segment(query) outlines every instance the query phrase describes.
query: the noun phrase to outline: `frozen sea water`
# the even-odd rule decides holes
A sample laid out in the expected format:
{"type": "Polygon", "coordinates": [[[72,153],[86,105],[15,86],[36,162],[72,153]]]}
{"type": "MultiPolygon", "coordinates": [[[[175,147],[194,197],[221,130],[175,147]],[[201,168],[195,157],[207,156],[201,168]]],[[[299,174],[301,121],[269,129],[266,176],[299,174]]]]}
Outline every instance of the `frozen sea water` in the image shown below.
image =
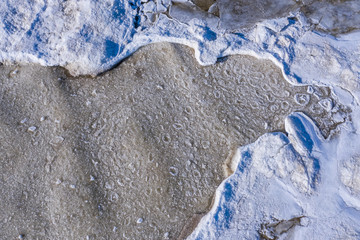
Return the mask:
{"type": "MultiPolygon", "coordinates": [[[[208,124],[202,128],[206,129],[218,125],[227,127],[216,129],[224,133],[222,137],[217,136],[209,141],[200,140],[206,135],[192,136],[200,142],[192,141],[185,142],[186,147],[183,152],[187,157],[188,151],[194,151],[193,158],[204,157],[203,153],[218,141],[225,140],[219,145],[223,146],[235,139],[234,149],[239,145],[248,144],[254,141],[265,132],[282,129],[283,123],[282,118],[294,111],[305,111],[316,120],[323,134],[330,137],[328,141],[333,144],[322,144],[332,147],[316,149],[316,153],[308,146],[303,144],[302,140],[311,139],[310,142],[316,138],[311,137],[314,132],[308,130],[297,133],[299,126],[288,120],[289,140],[294,147],[293,155],[296,151],[302,158],[301,166],[291,173],[299,177],[296,181],[292,179],[285,184],[295,184],[298,188],[302,184],[306,187],[300,191],[320,196],[318,198],[312,197],[305,199],[297,195],[299,209],[303,209],[307,216],[305,224],[301,223],[299,214],[287,215],[293,212],[289,210],[282,218],[274,219],[266,217],[277,215],[264,210],[264,217],[257,220],[259,224],[251,227],[260,227],[268,237],[277,237],[279,229],[273,227],[279,223],[292,226],[299,225],[303,227],[295,232],[299,238],[303,236],[313,237],[314,232],[321,236],[327,236],[327,225],[322,223],[329,216],[323,210],[317,217],[311,206],[322,203],[323,199],[330,199],[330,203],[325,201],[328,213],[337,213],[337,208],[353,208],[352,216],[356,216],[359,208],[358,199],[358,159],[359,139],[358,134],[359,124],[357,120],[359,115],[358,105],[360,89],[359,78],[360,39],[358,30],[359,14],[359,1],[284,1],[280,0],[274,1],[220,1],[215,2],[207,1],[123,1],[116,0],[99,2],[89,0],[77,1],[29,1],[21,2],[13,0],[8,0],[0,3],[0,17],[1,21],[0,32],[1,36],[0,49],[0,61],[6,64],[15,63],[37,63],[48,66],[63,66],[73,75],[89,74],[94,76],[112,67],[141,47],[150,43],[165,41],[185,44],[195,49],[195,56],[200,63],[204,65],[213,64],[218,61],[222,61],[225,56],[237,54],[245,54],[254,56],[258,58],[272,60],[281,70],[278,75],[283,75],[286,80],[296,85],[302,85],[302,90],[290,96],[282,96],[283,91],[277,93],[275,88],[275,103],[271,103],[271,99],[260,91],[270,91],[266,86],[262,85],[267,78],[258,74],[259,71],[263,72],[266,68],[260,64],[261,69],[245,64],[250,72],[255,74],[237,72],[237,67],[230,69],[236,74],[235,80],[222,79],[227,72],[217,72],[216,66],[226,67],[231,60],[215,65],[215,70],[209,70],[208,74],[202,72],[194,78],[187,79],[185,67],[182,74],[174,74],[174,79],[181,83],[177,78],[183,79],[185,83],[199,91],[190,91],[187,87],[184,94],[191,100],[196,100],[208,107],[213,106],[208,115],[201,115],[200,120],[216,119],[215,125],[208,124]],[[251,76],[244,83],[250,89],[238,87],[243,83],[238,81],[242,75],[251,76]],[[253,94],[255,98],[247,98],[241,101],[236,101],[238,95],[251,96],[253,94]],[[264,103],[267,107],[259,110],[255,104],[246,103],[248,99],[251,103],[260,102],[260,108],[264,103]],[[303,86],[314,84],[328,86],[320,88],[303,86]],[[311,221],[319,221],[319,227],[315,229],[311,221]],[[250,117],[257,110],[260,118],[250,117]],[[249,113],[238,111],[238,109],[248,109],[250,105],[249,113]],[[334,154],[330,156],[325,154],[327,149],[334,154]],[[272,114],[267,121],[265,112],[272,114]],[[215,80],[211,77],[215,76],[223,76],[215,80]],[[290,103],[287,110],[284,102],[290,103]],[[206,79],[200,83],[195,80],[206,79]],[[201,94],[202,93],[209,90],[209,94],[201,94]],[[312,158],[303,158],[310,154],[312,158]],[[327,194],[323,195],[327,190],[332,190],[327,194]],[[233,117],[234,112],[240,116],[233,117]],[[229,107],[227,111],[222,105],[229,107]],[[247,127],[238,128],[242,124],[247,127]],[[310,206],[310,208],[305,208],[304,204],[310,206]],[[279,116],[278,110],[284,115],[279,116]],[[291,133],[295,136],[291,140],[291,133]],[[326,157],[330,161],[323,161],[326,157]],[[309,176],[316,177],[309,180],[309,176]],[[325,177],[332,175],[332,179],[325,177]],[[334,187],[341,190],[335,191],[334,187]],[[278,12],[278,6],[282,6],[278,12]],[[295,130],[294,134],[289,132],[295,130]],[[246,117],[250,119],[244,121],[246,117]]],[[[166,217],[177,215],[165,214],[161,216],[167,220],[159,219],[164,225],[149,221],[143,216],[136,216],[133,221],[120,214],[116,217],[121,220],[124,226],[123,230],[117,225],[118,221],[113,220],[110,225],[93,225],[93,219],[103,219],[110,210],[109,204],[102,203],[103,195],[112,199],[121,199],[121,193],[111,194],[111,190],[117,181],[112,176],[107,176],[114,163],[110,162],[103,164],[95,159],[117,159],[108,155],[113,153],[115,149],[105,149],[110,144],[101,137],[107,129],[109,119],[115,117],[121,120],[126,116],[137,121],[125,122],[125,126],[122,140],[137,145],[141,146],[136,159],[141,158],[144,150],[143,144],[148,144],[149,138],[143,137],[141,133],[145,132],[155,140],[152,144],[159,142],[177,148],[175,143],[178,136],[173,136],[170,130],[185,131],[175,118],[172,125],[168,122],[169,117],[167,114],[177,112],[176,106],[162,100],[174,97],[176,101],[184,101],[188,98],[176,99],[174,94],[178,89],[176,85],[166,88],[173,73],[169,69],[162,76],[147,70],[151,67],[144,68],[150,58],[156,59],[154,54],[150,54],[144,60],[129,66],[128,79],[128,85],[142,89],[127,93],[123,99],[119,97],[115,105],[105,107],[109,109],[115,108],[112,116],[109,112],[103,112],[104,107],[101,103],[97,106],[88,94],[90,90],[86,89],[89,79],[83,78],[77,85],[60,70],[38,70],[46,79],[59,78],[57,87],[62,90],[61,93],[51,94],[50,97],[39,97],[44,105],[57,103],[61,100],[53,101],[57,96],[67,104],[55,104],[53,112],[53,121],[56,127],[49,125],[55,132],[46,136],[42,141],[35,139],[41,135],[42,128],[34,119],[40,119],[40,123],[47,123],[48,118],[45,114],[37,116],[33,119],[25,115],[37,108],[35,104],[13,91],[26,82],[38,78],[35,76],[31,78],[22,75],[20,85],[8,79],[16,78],[17,74],[28,71],[28,75],[32,76],[34,67],[27,70],[23,67],[11,69],[4,67],[8,77],[3,78],[6,83],[2,95],[4,100],[2,103],[4,120],[4,136],[11,136],[10,138],[4,137],[4,142],[3,148],[5,153],[4,168],[7,167],[24,175],[23,181],[14,180],[14,175],[3,175],[4,182],[9,182],[9,190],[19,188],[19,190],[8,196],[7,202],[17,202],[26,209],[38,209],[35,211],[25,210],[4,220],[11,227],[17,227],[11,219],[21,219],[22,214],[30,213],[31,219],[25,218],[26,224],[18,224],[28,226],[41,236],[45,235],[50,222],[45,219],[50,219],[54,223],[60,222],[79,230],[69,233],[69,238],[73,238],[72,234],[81,234],[81,236],[88,234],[84,229],[92,229],[88,236],[99,236],[103,228],[116,235],[122,233],[124,238],[129,236],[125,233],[140,233],[144,228],[166,238],[171,238],[179,232],[180,226],[173,230],[158,230],[162,228],[166,229],[167,224],[176,224],[183,225],[180,220],[169,221],[166,217]],[[38,168],[43,164],[47,172],[51,172],[51,164],[57,162],[50,156],[44,156],[46,150],[41,150],[44,142],[48,142],[50,147],[55,151],[68,143],[65,137],[58,131],[58,127],[65,131],[74,127],[74,132],[79,135],[78,142],[84,142],[86,147],[73,146],[69,145],[71,151],[65,150],[65,164],[61,165],[60,170],[75,175],[84,170],[83,179],[88,179],[91,183],[84,188],[76,182],[76,176],[69,180],[65,180],[61,178],[54,179],[55,185],[67,187],[81,195],[74,195],[79,198],[69,205],[48,196],[44,188],[33,198],[29,197],[29,193],[20,186],[27,183],[35,188],[41,183],[46,181],[48,176],[38,175],[30,170],[38,168]],[[164,84],[156,86],[156,91],[151,87],[135,81],[134,76],[138,78],[165,77],[164,84]],[[7,160],[16,158],[21,159],[31,159],[34,153],[36,157],[41,156],[49,162],[45,164],[30,162],[27,166],[21,165],[19,161],[12,162],[7,160]],[[80,213],[75,213],[66,219],[59,212],[63,211],[71,212],[79,201],[90,203],[90,207],[80,208],[80,213]],[[152,107],[150,112],[141,112],[137,102],[146,103],[148,94],[154,97],[155,104],[146,104],[152,107]],[[150,121],[165,121],[166,124],[160,124],[156,131],[149,131],[150,121]],[[68,101],[69,96],[86,96],[87,99],[68,101]],[[90,226],[76,224],[81,217],[86,215],[85,220],[90,226]],[[34,146],[26,146],[16,145],[19,138],[34,146]],[[89,141],[89,136],[93,133],[91,129],[95,130],[96,142],[89,141]],[[158,104],[167,107],[165,111],[156,112],[158,104]],[[77,166],[69,160],[74,158],[83,160],[77,166]],[[169,89],[174,89],[163,96],[159,92],[169,89]],[[57,115],[58,112],[68,112],[70,108],[72,114],[57,115]],[[28,135],[17,135],[22,128],[28,135]],[[86,106],[95,111],[87,111],[79,105],[86,106]],[[85,113],[86,117],[78,119],[72,115],[81,116],[85,113]],[[134,134],[140,138],[129,137],[125,134],[134,134]],[[100,174],[96,175],[92,172],[100,168],[100,174]],[[112,179],[114,181],[103,181],[101,177],[112,179]],[[86,199],[88,195],[93,196],[95,200],[86,199]],[[47,202],[41,201],[35,197],[45,198],[47,202]],[[120,112],[115,107],[118,103],[121,108],[120,112]],[[129,108],[130,103],[138,107],[129,108]],[[22,112],[22,107],[29,109],[22,112]],[[50,215],[45,214],[50,209],[50,215]],[[119,103],[127,104],[125,107],[119,103]],[[85,119],[90,121],[84,123],[85,119]],[[37,224],[38,220],[42,224],[37,224]],[[10,128],[12,132],[8,132],[10,128]]],[[[192,200],[181,205],[177,202],[165,203],[158,207],[150,210],[168,213],[168,206],[190,206],[191,211],[199,207],[195,212],[198,217],[208,210],[203,208],[208,202],[206,194],[212,191],[223,179],[214,177],[204,178],[202,172],[196,168],[205,169],[209,166],[198,164],[189,170],[194,176],[198,176],[199,186],[209,186],[205,195],[193,189],[185,193],[185,198],[190,196],[192,200]]],[[[170,191],[177,188],[181,174],[181,166],[176,166],[174,155],[165,155],[165,149],[157,146],[155,151],[161,151],[158,155],[166,159],[159,162],[158,166],[163,167],[162,172],[166,172],[173,178],[175,182],[161,182],[158,186],[168,186],[168,194],[172,197],[180,195],[177,199],[184,197],[182,192],[170,191]]],[[[352,237],[357,237],[358,228],[348,221],[348,212],[344,210],[344,215],[337,221],[328,221],[332,224],[339,224],[345,228],[337,228],[329,232],[336,237],[352,237]]],[[[119,173],[126,170],[130,177],[146,169],[136,160],[130,157],[131,161],[125,170],[120,167],[119,173]]],[[[219,176],[225,156],[229,155],[229,149],[222,152],[219,147],[212,156],[219,160],[217,170],[213,175],[219,176]]],[[[250,171],[249,176],[267,168],[255,167],[240,161],[241,172],[250,171]]],[[[29,87],[24,96],[28,96],[32,94],[47,94],[46,89],[53,85],[43,83],[44,88],[45,93],[39,93],[38,89],[43,87],[29,87]]],[[[226,175],[236,170],[236,161],[231,161],[231,154],[226,163],[225,169],[226,175]]],[[[242,225],[241,218],[235,218],[231,224],[237,228],[242,225]]],[[[185,109],[187,114],[193,115],[192,110],[205,110],[196,106],[185,109]]],[[[270,181],[274,181],[286,175],[277,174],[269,177],[270,181]]],[[[132,201],[141,205],[137,208],[132,205],[128,209],[142,209],[142,205],[135,197],[132,201]]],[[[274,193],[283,191],[284,187],[274,184],[274,193]]],[[[53,196],[69,196],[66,191],[61,190],[53,196]]],[[[96,89],[92,89],[91,96],[101,98],[96,89]]],[[[129,148],[125,148],[124,153],[118,159],[126,159],[129,148]]],[[[169,57],[164,49],[160,49],[166,54],[159,57],[158,61],[169,57]]],[[[223,194],[227,199],[228,190],[222,192],[220,187],[219,197],[223,194]]],[[[109,129],[110,139],[116,139],[114,132],[109,129]]],[[[264,150],[259,146],[260,158],[267,155],[260,152],[264,150]]],[[[228,217],[219,218],[219,223],[224,220],[228,222],[228,217]]],[[[194,235],[205,225],[200,224],[194,235]]],[[[167,60],[162,66],[172,66],[167,60]]],[[[306,121],[305,126],[312,126],[311,121],[306,121]]],[[[213,228],[208,228],[207,234],[212,234],[213,228]]],[[[272,142],[272,138],[265,141],[265,145],[272,142]]],[[[159,195],[163,194],[161,188],[157,188],[159,195]]],[[[212,130],[203,131],[211,136],[212,130]]],[[[77,138],[69,133],[70,139],[77,139],[77,138]]],[[[147,178],[143,178],[146,183],[152,182],[147,178]]],[[[148,197],[150,202],[157,197],[148,197]]],[[[7,209],[12,210],[16,209],[15,205],[7,209]]],[[[211,217],[211,211],[204,219],[211,217]]],[[[184,190],[193,185],[183,186],[184,190]]],[[[247,61],[246,58],[234,62],[247,61]]],[[[233,234],[225,231],[220,234],[233,234]]],[[[137,189],[137,185],[132,184],[133,188],[137,189]]],[[[130,188],[125,191],[132,193],[130,188]]],[[[124,211],[125,216],[131,215],[124,211]]],[[[300,116],[296,115],[294,122],[300,116]]],[[[124,146],[117,146],[120,150],[124,146]]],[[[114,215],[108,219],[115,219],[114,215]]],[[[187,65],[181,62],[182,67],[187,65]]],[[[111,86],[116,86],[114,81],[111,86]]],[[[103,85],[104,90],[108,85],[103,85]]],[[[107,93],[102,96],[112,95],[107,93]]],[[[190,166],[195,161],[191,160],[190,166]]],[[[152,66],[158,66],[154,62],[152,66]]],[[[280,209],[275,207],[276,212],[280,209]]],[[[276,172],[277,168],[271,170],[276,172]]],[[[119,186],[124,183],[120,181],[119,186]]],[[[260,188],[255,190],[261,192],[260,188]]],[[[192,66],[197,66],[192,62],[192,66]]],[[[256,60],[248,60],[252,62],[256,60]]],[[[268,139],[264,137],[260,139],[268,139]]]]}

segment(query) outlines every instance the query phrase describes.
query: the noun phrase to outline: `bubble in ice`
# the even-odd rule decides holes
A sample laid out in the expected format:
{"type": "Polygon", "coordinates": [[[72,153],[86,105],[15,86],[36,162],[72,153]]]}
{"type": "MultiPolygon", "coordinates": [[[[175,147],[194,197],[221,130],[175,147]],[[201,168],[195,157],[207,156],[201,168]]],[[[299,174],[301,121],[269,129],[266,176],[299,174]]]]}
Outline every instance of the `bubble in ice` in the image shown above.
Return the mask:
{"type": "Polygon", "coordinates": [[[295,95],[294,98],[296,103],[302,106],[306,106],[309,102],[310,100],[310,96],[307,94],[299,93],[295,95]]]}
{"type": "Polygon", "coordinates": [[[331,111],[333,107],[333,103],[331,99],[329,98],[323,98],[325,99],[321,99],[319,102],[320,106],[324,108],[325,110],[329,112],[330,111],[331,111]]]}
{"type": "Polygon", "coordinates": [[[33,126],[32,126],[28,128],[28,132],[33,133],[36,131],[37,127],[33,126]]]}
{"type": "Polygon", "coordinates": [[[178,175],[178,169],[175,167],[171,167],[170,166],[169,171],[172,176],[174,176],[178,175]]]}

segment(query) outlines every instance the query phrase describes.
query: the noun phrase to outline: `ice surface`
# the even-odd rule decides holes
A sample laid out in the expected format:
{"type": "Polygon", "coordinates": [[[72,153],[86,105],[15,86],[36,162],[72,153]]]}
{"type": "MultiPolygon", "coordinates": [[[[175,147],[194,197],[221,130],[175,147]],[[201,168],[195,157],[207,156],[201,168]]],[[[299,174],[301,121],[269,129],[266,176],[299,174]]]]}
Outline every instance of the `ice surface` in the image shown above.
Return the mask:
{"type": "Polygon", "coordinates": [[[219,9],[220,21],[221,27],[228,30],[236,31],[240,31],[246,28],[252,28],[255,24],[267,19],[271,19],[284,17],[289,15],[290,12],[298,8],[299,4],[295,1],[283,0],[255,0],[251,1],[243,0],[218,0],[216,3],[219,9]]]}
{"type": "Polygon", "coordinates": [[[360,2],[356,0],[336,1],[332,0],[320,1],[309,0],[304,2],[308,2],[302,5],[301,10],[309,18],[316,30],[330,33],[335,35],[347,33],[352,31],[359,30],[360,26],[360,2]]]}
{"type": "MultiPolygon", "coordinates": [[[[223,59],[213,66],[202,67],[196,61],[191,50],[183,46],[163,43],[144,47],[116,68],[94,79],[86,77],[74,78],[67,76],[63,69],[34,66],[1,66],[1,129],[1,202],[7,206],[4,210],[9,219],[2,218],[1,232],[8,239],[23,233],[30,238],[56,238],[60,236],[71,239],[92,238],[102,238],[140,239],[145,235],[152,239],[160,239],[165,235],[171,238],[178,237],[183,227],[183,234],[192,229],[201,216],[208,211],[215,190],[224,178],[232,173],[231,162],[224,166],[225,159],[239,146],[249,144],[265,133],[284,129],[284,118],[293,111],[303,111],[314,118],[326,133],[334,132],[335,126],[349,118],[349,109],[337,102],[327,87],[305,86],[294,86],[285,81],[279,69],[270,61],[247,56],[235,56],[223,59]],[[332,109],[324,108],[321,104],[324,99],[332,102],[332,109]],[[184,227],[190,220],[194,221],[188,226],[184,227]]],[[[273,169],[277,169],[277,163],[273,162],[273,169]]],[[[307,183],[303,187],[307,192],[307,183]]]]}
{"type": "Polygon", "coordinates": [[[222,180],[223,163],[230,150],[253,141],[260,137],[258,141],[237,151],[233,161],[227,161],[224,167],[227,175],[240,168],[229,180],[238,177],[247,181],[219,187],[217,198],[225,206],[217,215],[210,211],[194,234],[233,236],[234,232],[253,239],[257,233],[272,239],[280,236],[282,231],[295,238],[358,238],[359,182],[358,178],[360,113],[358,106],[360,94],[360,64],[359,1],[282,1],[186,1],[137,1],[107,0],[29,1],[5,0],[0,3],[0,63],[37,63],[47,66],[63,66],[73,75],[96,75],[111,68],[142,46],[163,41],[185,44],[195,49],[195,57],[201,65],[217,64],[211,68],[202,68],[186,57],[174,54],[178,48],[158,47],[151,54],[137,55],[122,64],[121,71],[100,76],[101,81],[87,78],[73,79],[65,75],[64,70],[5,66],[3,70],[1,146],[3,155],[2,189],[8,218],[2,220],[9,238],[26,235],[39,237],[61,235],[65,238],[138,238],[140,233],[150,233],[149,238],[173,238],[187,222],[194,225],[207,210],[211,193],[222,180]],[[283,134],[262,134],[283,128],[283,118],[294,111],[304,111],[318,122],[319,131],[308,118],[300,114],[291,114],[286,121],[287,137],[283,134]],[[243,196],[236,187],[242,184],[248,197],[237,203],[241,214],[228,218],[229,208],[234,206],[231,200],[243,196]],[[281,74],[272,64],[247,57],[235,57],[223,62],[225,56],[237,54],[251,55],[261,59],[269,59],[281,69],[281,74]],[[282,74],[287,81],[302,87],[295,87],[278,80],[282,74]],[[325,141],[319,133],[332,137],[325,141]],[[174,55],[178,65],[169,61],[174,55]],[[210,224],[206,231],[200,227],[210,224]],[[118,181],[118,174],[126,181],[118,181]],[[249,225],[254,219],[258,225],[249,225]],[[307,86],[315,84],[328,87],[307,86]],[[153,159],[145,164],[143,159],[153,159]],[[142,186],[148,187],[144,194],[142,186]]]}
{"type": "Polygon", "coordinates": [[[192,0],[192,2],[202,10],[205,11],[209,11],[210,7],[217,1],[215,0],[192,0]]]}

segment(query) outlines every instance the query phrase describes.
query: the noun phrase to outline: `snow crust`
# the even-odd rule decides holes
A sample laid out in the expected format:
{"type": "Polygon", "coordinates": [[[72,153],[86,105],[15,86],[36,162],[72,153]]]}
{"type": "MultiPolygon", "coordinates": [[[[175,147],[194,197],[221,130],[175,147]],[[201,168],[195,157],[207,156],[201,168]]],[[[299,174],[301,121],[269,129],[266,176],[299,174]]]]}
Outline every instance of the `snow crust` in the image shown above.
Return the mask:
{"type": "Polygon", "coordinates": [[[0,4],[0,63],[36,63],[48,66],[60,65],[66,68],[74,75],[95,75],[109,69],[144,45],[163,41],[181,43],[194,48],[197,60],[204,65],[213,64],[221,57],[234,54],[245,54],[272,60],[281,68],[286,79],[293,84],[314,84],[330,86],[339,101],[352,108],[353,122],[342,123],[340,134],[330,139],[324,139],[312,121],[301,113],[293,113],[285,121],[287,135],[280,133],[266,134],[253,144],[239,148],[233,162],[234,174],[224,181],[218,189],[212,210],[202,219],[198,227],[188,239],[253,239],[261,233],[271,237],[290,235],[297,239],[313,238],[320,235],[322,239],[358,239],[360,228],[359,164],[360,160],[360,111],[358,106],[360,98],[360,32],[354,32],[336,37],[313,31],[308,19],[298,12],[291,13],[286,17],[262,21],[246,31],[230,31],[221,27],[220,20],[212,6],[208,12],[199,11],[191,2],[185,0],[177,1],[163,0],[159,1],[135,0],[130,1],[118,0],[67,0],[37,0],[33,1],[3,0],[0,4]],[[297,224],[293,219],[285,231],[278,230],[279,222],[296,218],[300,219],[297,224]]]}

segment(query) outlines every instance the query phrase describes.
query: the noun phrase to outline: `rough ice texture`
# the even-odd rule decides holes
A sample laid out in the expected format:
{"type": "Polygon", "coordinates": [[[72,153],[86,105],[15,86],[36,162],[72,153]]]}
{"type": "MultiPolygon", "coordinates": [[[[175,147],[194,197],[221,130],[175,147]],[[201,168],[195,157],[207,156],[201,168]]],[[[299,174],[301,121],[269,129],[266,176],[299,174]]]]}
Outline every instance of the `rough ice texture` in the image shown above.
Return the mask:
{"type": "MultiPolygon", "coordinates": [[[[316,120],[326,134],[335,133],[334,128],[348,118],[349,110],[334,99],[328,87],[294,86],[285,81],[280,71],[271,61],[245,56],[233,56],[209,67],[202,67],[196,62],[190,49],[180,45],[157,44],[144,47],[116,68],[96,78],[74,78],[66,76],[63,69],[34,66],[0,66],[0,142],[1,181],[0,200],[6,206],[0,216],[2,236],[10,240],[23,233],[30,239],[42,238],[93,239],[141,239],[146,235],[149,239],[174,238],[194,227],[185,225],[208,211],[216,188],[226,176],[232,173],[230,162],[224,166],[224,162],[228,155],[240,145],[250,144],[266,132],[284,129],[284,118],[293,111],[303,111],[316,120]]],[[[345,173],[346,181],[352,181],[356,176],[345,173]]]]}

